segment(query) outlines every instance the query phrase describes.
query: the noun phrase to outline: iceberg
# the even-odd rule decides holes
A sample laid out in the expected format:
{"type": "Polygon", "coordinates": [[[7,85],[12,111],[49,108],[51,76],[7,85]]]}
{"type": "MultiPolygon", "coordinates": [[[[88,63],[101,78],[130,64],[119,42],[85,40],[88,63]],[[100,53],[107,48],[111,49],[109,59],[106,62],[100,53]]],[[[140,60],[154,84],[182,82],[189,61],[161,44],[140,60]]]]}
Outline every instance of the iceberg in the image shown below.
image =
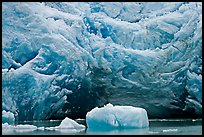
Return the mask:
{"type": "Polygon", "coordinates": [[[84,125],[80,124],[79,124],[73,120],[67,117],[63,120],[62,121],[59,126],[51,127],[46,127],[43,129],[50,130],[54,130],[67,133],[73,133],[85,131],[86,127],[84,125]]]}
{"type": "Polygon", "coordinates": [[[146,110],[142,108],[129,106],[114,106],[110,103],[100,108],[97,107],[88,112],[86,116],[86,121],[88,129],[89,130],[101,130],[118,129],[122,129],[141,128],[145,128],[149,127],[148,115],[147,114],[146,110]]]}
{"type": "Polygon", "coordinates": [[[68,118],[67,116],[61,123],[60,125],[55,128],[57,128],[61,129],[65,128],[74,129],[81,129],[85,128],[85,126],[81,124],[79,124],[73,120],[68,118]]]}
{"type": "Polygon", "coordinates": [[[87,113],[95,107],[101,107],[108,103],[108,102],[122,106],[131,106],[144,108],[148,113],[148,118],[197,118],[202,116],[202,6],[202,2],[112,2],[108,3],[100,2],[27,2],[4,2],[2,5],[2,110],[10,111],[15,115],[16,121],[20,121],[62,119],[68,117],[72,119],[85,118],[87,113]]]}
{"type": "Polygon", "coordinates": [[[2,123],[5,123],[14,124],[15,120],[14,114],[8,111],[7,113],[4,109],[2,112],[2,123]]]}

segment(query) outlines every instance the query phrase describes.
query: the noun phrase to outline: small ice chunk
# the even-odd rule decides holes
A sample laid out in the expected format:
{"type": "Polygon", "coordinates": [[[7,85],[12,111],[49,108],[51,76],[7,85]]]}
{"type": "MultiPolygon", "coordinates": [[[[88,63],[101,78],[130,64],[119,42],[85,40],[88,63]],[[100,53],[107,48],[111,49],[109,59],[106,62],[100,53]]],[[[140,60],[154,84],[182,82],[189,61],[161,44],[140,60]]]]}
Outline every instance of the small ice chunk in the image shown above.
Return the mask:
{"type": "Polygon", "coordinates": [[[15,127],[15,131],[18,132],[31,132],[37,130],[37,126],[25,124],[26,125],[16,125],[15,127]]]}
{"type": "Polygon", "coordinates": [[[3,124],[2,122],[2,129],[14,129],[15,127],[11,125],[7,124],[9,123],[5,123],[3,124]]]}
{"type": "Polygon", "coordinates": [[[52,122],[53,121],[59,121],[57,120],[51,120],[53,119],[49,120],[52,122]]]}
{"type": "Polygon", "coordinates": [[[45,130],[45,127],[39,127],[36,129],[41,130],[45,130]]]}
{"type": "Polygon", "coordinates": [[[17,129],[34,129],[32,130],[37,129],[37,127],[33,125],[27,125],[29,124],[21,125],[21,124],[14,127],[17,129]]]}
{"type": "Polygon", "coordinates": [[[101,108],[96,107],[86,114],[86,121],[88,128],[88,129],[99,130],[97,129],[104,130],[114,128],[122,129],[126,128],[144,128],[149,126],[149,123],[147,113],[145,109],[137,107],[129,106],[114,106],[110,103],[105,106],[101,108]]]}
{"type": "Polygon", "coordinates": [[[197,119],[192,119],[193,122],[197,121],[195,120],[197,119]]]}
{"type": "Polygon", "coordinates": [[[168,130],[163,130],[163,132],[175,132],[179,130],[177,129],[166,129],[168,130]]]}
{"type": "Polygon", "coordinates": [[[68,133],[73,133],[80,132],[85,130],[85,126],[80,124],[79,124],[73,120],[68,118],[67,116],[61,123],[59,126],[51,127],[46,127],[43,129],[48,130],[52,130],[68,133]]]}
{"type": "Polygon", "coordinates": [[[7,113],[4,109],[2,112],[2,123],[8,123],[9,124],[14,123],[15,120],[14,115],[13,113],[9,111],[7,113]]]}
{"type": "Polygon", "coordinates": [[[68,118],[67,116],[61,123],[59,126],[51,127],[47,127],[44,129],[49,130],[56,130],[62,132],[71,133],[84,131],[85,130],[85,126],[80,124],[79,124],[73,120],[68,118]]]}
{"type": "Polygon", "coordinates": [[[80,124],[79,124],[73,120],[68,118],[69,117],[66,117],[57,128],[68,128],[73,129],[71,128],[78,129],[85,128],[85,126],[80,124]]]}
{"type": "Polygon", "coordinates": [[[55,127],[47,127],[44,129],[49,130],[55,130],[55,127]]]}

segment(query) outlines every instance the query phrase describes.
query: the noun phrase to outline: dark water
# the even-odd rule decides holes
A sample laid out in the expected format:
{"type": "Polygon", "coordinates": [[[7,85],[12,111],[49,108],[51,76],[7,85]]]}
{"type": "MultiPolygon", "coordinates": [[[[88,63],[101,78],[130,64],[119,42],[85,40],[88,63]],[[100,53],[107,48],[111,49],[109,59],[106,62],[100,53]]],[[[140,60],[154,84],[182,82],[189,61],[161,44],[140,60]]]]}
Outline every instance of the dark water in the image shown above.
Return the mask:
{"type": "MultiPolygon", "coordinates": [[[[18,129],[20,130],[14,130],[2,129],[2,134],[4,135],[8,134],[11,135],[96,135],[94,134],[101,135],[202,135],[202,119],[154,119],[150,119],[149,122],[149,128],[137,129],[123,129],[119,130],[99,131],[91,131],[88,129],[84,130],[86,131],[76,132],[73,130],[65,129],[67,130],[57,130],[59,131],[51,130],[38,130],[40,129],[34,130],[31,129],[27,130],[18,129]]],[[[38,127],[51,127],[58,126],[60,122],[62,121],[59,120],[55,121],[42,121],[22,122],[17,124],[30,124],[34,125],[38,127]]],[[[77,120],[77,122],[81,124],[85,124],[85,120],[77,120]]]]}

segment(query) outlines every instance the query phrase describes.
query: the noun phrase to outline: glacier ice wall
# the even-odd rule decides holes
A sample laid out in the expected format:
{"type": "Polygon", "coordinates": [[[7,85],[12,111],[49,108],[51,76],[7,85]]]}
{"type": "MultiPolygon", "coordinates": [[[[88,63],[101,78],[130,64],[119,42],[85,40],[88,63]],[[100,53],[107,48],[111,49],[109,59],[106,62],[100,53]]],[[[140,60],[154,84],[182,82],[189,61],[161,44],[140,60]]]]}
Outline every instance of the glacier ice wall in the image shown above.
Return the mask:
{"type": "Polygon", "coordinates": [[[115,105],[128,105],[145,108],[149,114],[149,118],[195,117],[200,117],[202,112],[202,3],[190,2],[178,2],[174,3],[164,2],[159,3],[149,2],[137,2],[133,3],[123,2],[110,2],[106,3],[100,2],[73,2],[69,3],[51,2],[39,3],[31,2],[27,3],[19,2],[20,3],[4,2],[2,5],[2,109],[13,112],[17,121],[39,119],[64,119],[65,117],[76,118],[84,118],[87,112],[97,106],[102,106],[109,102],[115,105]]]}

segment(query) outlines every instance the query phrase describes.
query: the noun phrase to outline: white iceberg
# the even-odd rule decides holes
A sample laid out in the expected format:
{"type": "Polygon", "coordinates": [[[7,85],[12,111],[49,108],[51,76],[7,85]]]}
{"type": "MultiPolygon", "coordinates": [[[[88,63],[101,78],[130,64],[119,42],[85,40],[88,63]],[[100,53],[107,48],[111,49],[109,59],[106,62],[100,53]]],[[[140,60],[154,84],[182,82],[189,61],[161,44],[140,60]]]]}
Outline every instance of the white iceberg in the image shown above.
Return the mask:
{"type": "Polygon", "coordinates": [[[139,128],[145,128],[149,126],[149,124],[147,112],[145,109],[137,107],[129,106],[114,106],[110,103],[105,106],[101,108],[96,107],[86,114],[86,121],[88,129],[98,130],[109,129],[120,129],[139,128]]]}
{"type": "Polygon", "coordinates": [[[76,132],[80,132],[85,130],[85,126],[80,124],[79,124],[73,120],[68,118],[67,116],[61,123],[59,126],[51,127],[47,127],[44,129],[49,130],[56,130],[62,132],[71,133],[76,132]]]}
{"type": "Polygon", "coordinates": [[[56,128],[60,129],[58,128],[62,129],[65,128],[76,129],[80,129],[85,128],[85,126],[80,124],[79,124],[73,120],[68,118],[67,116],[61,123],[60,125],[56,127],[56,128]]]}
{"type": "Polygon", "coordinates": [[[14,114],[13,113],[9,111],[7,113],[4,109],[2,112],[2,123],[14,123],[15,119],[14,114]]]}
{"type": "Polygon", "coordinates": [[[2,122],[2,129],[14,129],[16,127],[12,125],[7,124],[9,123],[5,123],[3,124],[2,122]]]}

